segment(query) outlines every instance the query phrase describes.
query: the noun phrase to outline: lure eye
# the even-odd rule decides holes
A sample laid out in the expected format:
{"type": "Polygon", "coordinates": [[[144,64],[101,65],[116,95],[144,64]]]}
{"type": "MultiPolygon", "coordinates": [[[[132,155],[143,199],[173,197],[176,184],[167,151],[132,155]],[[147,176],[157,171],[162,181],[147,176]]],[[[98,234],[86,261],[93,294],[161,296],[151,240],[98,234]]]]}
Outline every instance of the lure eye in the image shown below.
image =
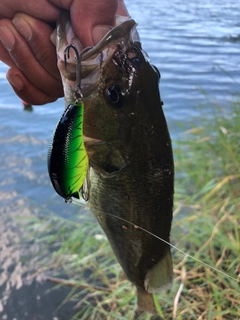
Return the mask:
{"type": "Polygon", "coordinates": [[[111,105],[112,106],[116,108],[121,108],[123,105],[123,96],[121,88],[119,85],[111,85],[106,91],[106,96],[108,101],[111,105]]]}

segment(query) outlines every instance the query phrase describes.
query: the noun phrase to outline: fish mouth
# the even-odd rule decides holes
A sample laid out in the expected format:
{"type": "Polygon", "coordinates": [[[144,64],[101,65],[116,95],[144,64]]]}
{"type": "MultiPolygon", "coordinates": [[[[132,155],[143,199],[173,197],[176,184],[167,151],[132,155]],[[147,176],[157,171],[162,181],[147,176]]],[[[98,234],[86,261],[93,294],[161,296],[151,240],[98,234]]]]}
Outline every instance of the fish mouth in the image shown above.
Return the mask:
{"type": "MultiPolygon", "coordinates": [[[[137,22],[133,19],[126,16],[116,16],[115,26],[94,46],[89,48],[89,50],[83,54],[81,60],[83,61],[89,59],[93,56],[100,53],[107,46],[112,46],[111,42],[120,41],[128,35],[134,41],[139,41],[139,36],[136,30],[137,22]]],[[[57,23],[56,42],[56,46],[60,59],[63,59],[65,47],[69,44],[74,44],[80,53],[85,50],[82,46],[79,40],[75,35],[71,26],[70,15],[68,11],[63,10],[61,14],[57,23]]],[[[70,59],[74,60],[74,55],[70,59]]]]}
{"type": "MultiPolygon", "coordinates": [[[[83,49],[82,46],[72,30],[69,14],[64,11],[58,20],[56,45],[58,58],[58,67],[65,79],[72,81],[76,81],[76,59],[74,50],[69,51],[68,59],[66,65],[64,58],[64,49],[70,44],[74,45],[81,55],[81,79],[83,80],[94,73],[95,70],[103,67],[112,56],[118,46],[122,46],[129,41],[139,41],[139,37],[136,28],[137,23],[135,20],[128,17],[117,16],[116,21],[116,26],[107,33],[95,46],[83,49]]],[[[88,80],[92,83],[96,81],[96,77],[92,76],[88,80]]]]}
{"type": "MultiPolygon", "coordinates": [[[[90,48],[82,55],[82,61],[89,59],[95,55],[100,53],[101,52],[106,48],[104,47],[110,46],[111,48],[111,43],[116,41],[121,42],[120,38],[121,39],[122,39],[127,35],[129,35],[132,31],[132,33],[136,33],[135,28],[137,24],[137,22],[133,19],[127,19],[119,24],[108,32],[96,45],[90,48]]],[[[134,38],[134,34],[132,34],[130,38],[134,38]]]]}

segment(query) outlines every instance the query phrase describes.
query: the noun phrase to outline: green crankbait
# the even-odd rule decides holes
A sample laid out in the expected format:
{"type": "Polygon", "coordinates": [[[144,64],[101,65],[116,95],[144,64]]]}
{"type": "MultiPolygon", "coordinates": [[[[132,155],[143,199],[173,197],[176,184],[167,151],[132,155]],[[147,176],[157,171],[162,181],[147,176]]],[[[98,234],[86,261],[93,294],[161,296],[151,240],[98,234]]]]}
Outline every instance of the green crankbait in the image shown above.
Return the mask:
{"type": "Polygon", "coordinates": [[[53,139],[48,152],[48,170],[50,179],[55,190],[60,196],[64,198],[66,202],[72,202],[72,197],[78,199],[82,197],[87,200],[80,192],[86,176],[88,168],[88,158],[84,143],[83,130],[84,105],[82,101],[82,96],[80,86],[80,70],[79,70],[81,61],[77,50],[72,44],[66,47],[65,52],[69,52],[70,48],[73,48],[76,54],[77,60],[77,89],[75,93],[75,101],[68,105],[68,106],[61,117],[57,125],[53,135],[53,139]]]}
{"type": "Polygon", "coordinates": [[[83,117],[84,107],[83,102],[71,104],[67,107],[57,125],[50,148],[48,156],[48,169],[50,178],[54,188],[60,196],[67,200],[73,197],[80,199],[79,191],[83,184],[88,167],[88,158],[83,139],[83,117]]]}

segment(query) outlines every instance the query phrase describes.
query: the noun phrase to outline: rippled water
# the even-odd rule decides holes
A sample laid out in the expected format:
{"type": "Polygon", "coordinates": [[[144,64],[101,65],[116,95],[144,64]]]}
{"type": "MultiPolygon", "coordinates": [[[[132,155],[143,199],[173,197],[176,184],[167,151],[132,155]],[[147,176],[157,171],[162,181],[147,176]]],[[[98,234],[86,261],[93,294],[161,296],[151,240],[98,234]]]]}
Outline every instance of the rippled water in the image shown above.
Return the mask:
{"type": "Polygon", "coordinates": [[[141,12],[137,9],[139,4],[131,2],[130,10],[137,13],[135,17],[139,23],[139,28],[143,43],[149,54],[153,63],[160,69],[162,77],[161,91],[166,107],[166,112],[169,121],[174,120],[185,120],[189,117],[199,115],[198,105],[205,102],[207,97],[224,105],[232,98],[232,94],[239,91],[240,75],[239,69],[240,65],[239,55],[240,41],[240,14],[238,1],[205,0],[201,1],[175,1],[156,2],[142,1],[141,12]]]}
{"type": "MultiPolygon", "coordinates": [[[[233,96],[239,92],[240,74],[239,70],[240,66],[239,54],[240,48],[240,13],[238,0],[225,1],[221,0],[159,1],[127,0],[129,11],[139,24],[139,30],[144,48],[148,53],[152,62],[161,70],[161,94],[165,104],[165,112],[172,136],[176,137],[178,130],[178,121],[189,123],[193,117],[200,119],[211,116],[209,104],[215,102],[227,107],[233,96]]],[[[56,196],[49,182],[46,167],[46,157],[49,139],[57,121],[63,109],[63,104],[61,100],[47,106],[36,107],[33,112],[23,111],[19,99],[16,97],[5,79],[6,66],[0,63],[0,145],[1,149],[0,164],[0,199],[1,203],[0,212],[1,221],[0,254],[1,267],[0,282],[0,319],[41,319],[69,319],[68,309],[56,312],[56,308],[66,292],[52,293],[51,297],[44,295],[45,290],[51,285],[35,281],[31,284],[26,277],[27,273],[26,267],[20,261],[22,254],[27,250],[18,244],[19,238],[24,232],[13,218],[17,216],[35,216],[46,210],[53,211],[64,216],[70,216],[76,212],[76,208],[69,206],[64,206],[60,198],[56,196]]],[[[26,248],[31,251],[35,248],[26,248]]]]}

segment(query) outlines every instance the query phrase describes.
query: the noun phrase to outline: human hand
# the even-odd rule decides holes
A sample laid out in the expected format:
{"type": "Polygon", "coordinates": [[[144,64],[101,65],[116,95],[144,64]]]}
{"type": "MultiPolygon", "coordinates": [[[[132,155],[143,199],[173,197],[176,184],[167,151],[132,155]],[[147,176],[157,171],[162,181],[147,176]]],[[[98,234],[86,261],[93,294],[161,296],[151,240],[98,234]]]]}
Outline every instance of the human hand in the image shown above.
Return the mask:
{"type": "Polygon", "coordinates": [[[62,85],[59,73],[57,67],[56,49],[50,40],[50,36],[53,30],[48,24],[25,14],[16,14],[13,20],[7,19],[0,20],[0,37],[3,44],[0,44],[0,59],[10,66],[6,76],[18,96],[24,100],[31,104],[43,104],[54,101],[63,95],[62,85]]]}
{"type": "Polygon", "coordinates": [[[101,39],[114,24],[116,12],[121,15],[129,15],[122,0],[79,0],[38,0],[33,3],[32,0],[1,0],[0,7],[0,44],[0,59],[10,66],[7,77],[17,95],[22,99],[32,104],[43,104],[54,101],[63,95],[62,85],[57,66],[55,48],[50,40],[50,36],[53,30],[52,26],[56,21],[62,8],[70,10],[72,24],[75,33],[84,47],[95,44],[101,39]],[[25,13],[17,13],[19,11],[25,13]]]}

